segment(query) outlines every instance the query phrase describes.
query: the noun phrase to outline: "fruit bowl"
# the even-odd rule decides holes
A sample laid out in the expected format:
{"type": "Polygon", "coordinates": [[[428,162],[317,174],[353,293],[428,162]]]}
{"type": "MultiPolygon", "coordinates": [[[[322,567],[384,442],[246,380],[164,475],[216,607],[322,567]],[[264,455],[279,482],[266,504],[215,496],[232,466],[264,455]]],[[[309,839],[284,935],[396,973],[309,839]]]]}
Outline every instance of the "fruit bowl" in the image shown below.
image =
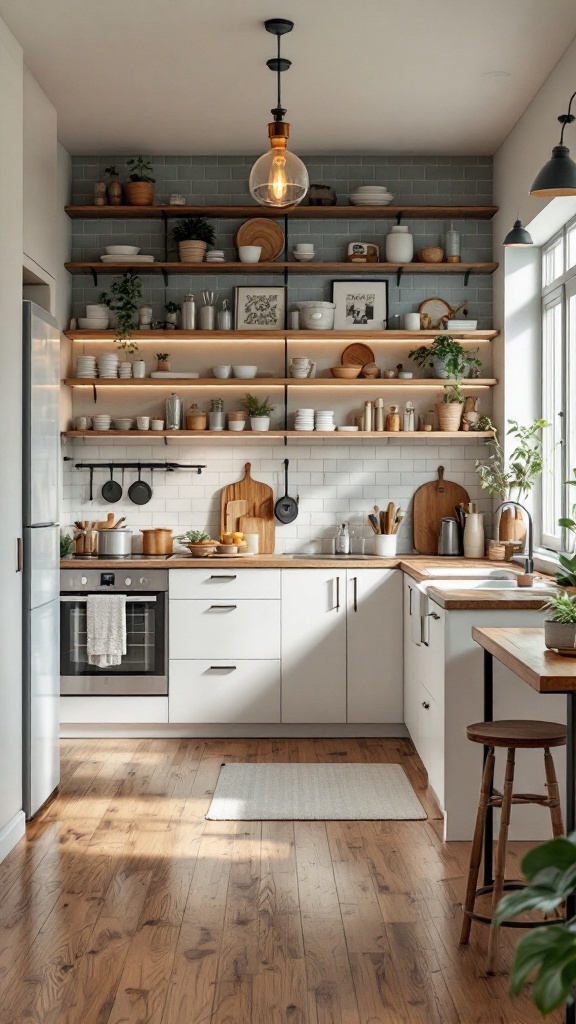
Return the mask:
{"type": "Polygon", "coordinates": [[[362,369],[362,366],[335,366],[330,368],[332,376],[335,378],[346,379],[356,379],[359,375],[362,369]]]}
{"type": "Polygon", "coordinates": [[[184,545],[190,550],[192,557],[205,557],[214,554],[218,545],[216,541],[207,541],[205,542],[195,543],[189,542],[184,545]]]}

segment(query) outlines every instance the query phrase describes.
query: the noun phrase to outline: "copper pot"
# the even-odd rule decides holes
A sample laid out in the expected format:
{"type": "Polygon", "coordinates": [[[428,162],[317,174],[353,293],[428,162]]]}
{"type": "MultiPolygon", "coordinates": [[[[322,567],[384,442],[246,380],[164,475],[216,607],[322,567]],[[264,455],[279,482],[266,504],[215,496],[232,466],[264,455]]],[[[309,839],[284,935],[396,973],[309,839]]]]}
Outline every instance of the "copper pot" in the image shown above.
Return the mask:
{"type": "Polygon", "coordinates": [[[172,554],[173,548],[173,543],[172,530],[163,528],[155,528],[153,529],[142,529],[143,543],[142,551],[144,555],[167,555],[172,554]]]}

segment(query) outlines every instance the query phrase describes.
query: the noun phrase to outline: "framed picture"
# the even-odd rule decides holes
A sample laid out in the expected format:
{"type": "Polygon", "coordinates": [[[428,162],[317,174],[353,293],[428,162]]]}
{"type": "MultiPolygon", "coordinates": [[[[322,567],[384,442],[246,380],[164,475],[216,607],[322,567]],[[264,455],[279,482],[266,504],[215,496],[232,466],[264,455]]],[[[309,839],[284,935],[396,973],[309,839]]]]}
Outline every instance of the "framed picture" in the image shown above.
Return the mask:
{"type": "Polygon", "coordinates": [[[333,301],[336,307],[335,312],[334,328],[342,330],[383,330],[383,321],[387,320],[388,284],[387,280],[365,281],[334,281],[332,287],[333,301]]]}
{"type": "Polygon", "coordinates": [[[285,308],[285,287],[255,286],[237,286],[235,290],[235,330],[280,330],[284,328],[285,308]]]}

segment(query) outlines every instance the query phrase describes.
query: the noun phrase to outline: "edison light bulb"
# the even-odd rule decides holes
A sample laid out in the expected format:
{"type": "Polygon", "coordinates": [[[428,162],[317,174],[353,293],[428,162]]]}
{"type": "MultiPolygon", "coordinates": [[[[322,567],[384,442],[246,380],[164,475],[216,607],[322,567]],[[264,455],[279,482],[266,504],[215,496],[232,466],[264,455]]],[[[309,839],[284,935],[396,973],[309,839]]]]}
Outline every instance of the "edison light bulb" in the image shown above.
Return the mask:
{"type": "Polygon", "coordinates": [[[305,196],[309,187],[309,177],[304,163],[296,156],[287,150],[285,138],[272,138],[271,149],[257,160],[252,168],[249,179],[249,189],[252,196],[262,205],[281,207],[297,205],[305,196]]]}

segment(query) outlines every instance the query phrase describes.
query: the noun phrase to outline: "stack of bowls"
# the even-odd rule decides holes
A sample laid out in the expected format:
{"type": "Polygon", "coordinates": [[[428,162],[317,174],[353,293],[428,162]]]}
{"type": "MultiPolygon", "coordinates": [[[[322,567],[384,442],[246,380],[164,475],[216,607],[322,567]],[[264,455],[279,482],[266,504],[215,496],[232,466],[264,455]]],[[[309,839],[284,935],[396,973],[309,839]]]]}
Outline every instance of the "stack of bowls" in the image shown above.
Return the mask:
{"type": "Polygon", "coordinates": [[[100,330],[106,330],[109,325],[109,309],[103,304],[87,304],[86,309],[86,318],[78,318],[78,324],[81,329],[100,330]]]}
{"type": "Polygon", "coordinates": [[[315,255],[314,243],[298,243],[293,251],[294,258],[298,261],[305,262],[311,261],[315,255]]]}
{"type": "Polygon", "coordinates": [[[295,431],[314,431],[314,410],[305,408],[296,410],[295,423],[295,431]]]}
{"type": "Polygon", "coordinates": [[[206,262],[224,262],[225,258],[223,250],[212,250],[206,254],[206,262]]]}
{"type": "Polygon", "coordinates": [[[113,421],[113,428],[117,430],[127,431],[133,429],[134,425],[134,419],[126,417],[119,418],[115,418],[113,421]]]}
{"type": "Polygon", "coordinates": [[[317,411],[315,415],[315,430],[320,431],[331,432],[335,430],[335,426],[333,418],[334,416],[334,411],[326,410],[321,411],[317,411]]]}
{"type": "Polygon", "coordinates": [[[99,431],[106,431],[110,429],[111,421],[111,417],[106,414],[99,414],[92,417],[92,425],[94,430],[99,431]]]}
{"type": "Polygon", "coordinates": [[[99,377],[104,379],[111,378],[117,378],[118,374],[118,354],[100,354],[97,361],[98,367],[99,377]]]}
{"type": "Polygon", "coordinates": [[[118,366],[118,376],[123,379],[127,379],[132,377],[132,363],[129,361],[121,361],[118,366]]]}
{"type": "Polygon", "coordinates": [[[357,187],[349,196],[350,202],[353,205],[384,206],[389,204],[394,198],[385,185],[365,185],[357,187]]]}
{"type": "Polygon", "coordinates": [[[304,379],[308,377],[310,372],[310,361],[309,357],[292,357],[290,367],[290,373],[293,378],[304,379]]]}
{"type": "Polygon", "coordinates": [[[96,378],[97,374],[96,365],[96,357],[89,355],[82,355],[77,358],[76,367],[76,378],[96,378]]]}

